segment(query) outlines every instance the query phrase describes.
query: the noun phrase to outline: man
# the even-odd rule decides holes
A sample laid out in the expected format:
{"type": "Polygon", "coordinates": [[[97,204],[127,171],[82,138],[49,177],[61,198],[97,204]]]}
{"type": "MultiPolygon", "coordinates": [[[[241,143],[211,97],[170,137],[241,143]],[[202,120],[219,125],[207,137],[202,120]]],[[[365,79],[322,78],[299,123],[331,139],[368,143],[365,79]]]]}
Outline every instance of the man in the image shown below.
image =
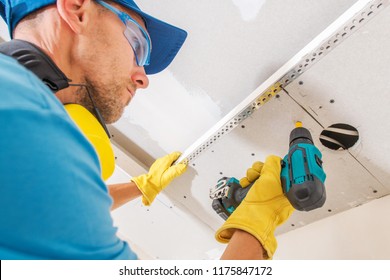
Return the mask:
{"type": "MultiPolygon", "coordinates": [[[[0,203],[3,213],[0,218],[0,258],[5,259],[132,259],[137,258],[125,242],[117,238],[109,210],[141,195],[145,205],[150,205],[159,192],[187,169],[184,164],[171,165],[181,154],[176,152],[157,160],[147,174],[132,178],[132,182],[110,186],[108,190],[101,178],[99,161],[94,149],[65,112],[62,104],[74,103],[80,104],[95,114],[102,124],[116,122],[139,88],[147,88],[149,82],[146,75],[160,72],[169,65],[181,47],[186,37],[185,31],[162,22],[141,11],[132,0],[101,1],[85,0],[1,0],[4,5],[3,17],[8,25],[12,40],[0,46],[0,115],[0,124],[2,128],[0,164],[0,203]]],[[[230,243],[222,258],[271,258],[276,246],[273,234],[275,227],[287,218],[291,212],[291,206],[281,193],[279,158],[268,159],[265,165],[257,164],[249,171],[243,185],[260,178],[243,203],[217,233],[217,240],[230,243]],[[267,214],[261,217],[259,226],[259,219],[257,210],[267,214]],[[248,248],[243,254],[241,248],[248,248]]]]}

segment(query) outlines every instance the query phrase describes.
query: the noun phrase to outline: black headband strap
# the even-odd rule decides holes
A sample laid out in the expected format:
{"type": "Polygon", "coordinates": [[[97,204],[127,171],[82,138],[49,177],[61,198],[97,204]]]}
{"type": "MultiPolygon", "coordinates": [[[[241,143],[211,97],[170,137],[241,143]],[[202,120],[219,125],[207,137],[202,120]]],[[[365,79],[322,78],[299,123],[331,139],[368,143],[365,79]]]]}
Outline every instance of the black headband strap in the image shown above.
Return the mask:
{"type": "Polygon", "coordinates": [[[0,53],[10,56],[16,59],[18,62],[38,76],[40,80],[46,84],[51,90],[54,93],[62,89],[69,87],[69,83],[70,81],[65,75],[45,53],[39,48],[32,43],[21,40],[13,40],[0,44],[0,53]]]}

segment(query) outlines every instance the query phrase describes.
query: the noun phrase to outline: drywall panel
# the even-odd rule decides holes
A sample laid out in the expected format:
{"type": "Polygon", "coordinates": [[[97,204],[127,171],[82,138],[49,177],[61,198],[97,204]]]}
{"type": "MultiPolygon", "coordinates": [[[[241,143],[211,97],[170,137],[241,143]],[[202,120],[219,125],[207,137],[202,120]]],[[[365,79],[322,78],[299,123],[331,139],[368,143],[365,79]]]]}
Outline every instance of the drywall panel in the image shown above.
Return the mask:
{"type": "Polygon", "coordinates": [[[310,130],[317,146],[323,154],[324,168],[327,174],[326,184],[327,194],[327,201],[323,208],[306,213],[296,211],[290,219],[288,223],[279,228],[278,233],[285,232],[305,225],[314,221],[354,207],[373,199],[388,194],[389,190],[380,183],[357,161],[347,151],[337,152],[324,148],[318,140],[322,127],[286,94],[282,94],[277,98],[272,100],[256,111],[238,127],[228,134],[224,136],[211,147],[193,161],[189,172],[177,180],[166,192],[172,198],[187,207],[188,211],[197,216],[212,228],[217,229],[224,221],[211,209],[211,201],[208,197],[210,188],[216,184],[219,178],[223,176],[241,178],[245,173],[247,167],[257,160],[263,161],[270,154],[275,154],[283,157],[288,151],[289,132],[294,128],[294,123],[299,120],[310,130]]]}
{"type": "Polygon", "coordinates": [[[323,59],[286,88],[290,95],[308,110],[312,115],[324,128],[337,123],[344,123],[354,126],[359,132],[359,142],[349,150],[350,154],[356,158],[365,168],[383,184],[390,189],[390,90],[390,52],[390,35],[386,27],[390,26],[390,8],[386,7],[382,12],[332,51],[323,59]]]}
{"type": "MultiPolygon", "coordinates": [[[[188,31],[188,39],[172,64],[162,73],[150,76],[150,89],[140,90],[126,111],[124,117],[114,125],[133,143],[124,147],[130,151],[140,155],[141,159],[156,158],[174,150],[184,151],[188,147],[285,63],[331,23],[357,1],[353,0],[286,0],[260,1],[193,0],[189,1],[167,0],[162,4],[151,1],[139,0],[139,5],[147,11],[173,24],[180,26],[188,31]]],[[[145,162],[150,165],[150,159],[145,162]]]]}

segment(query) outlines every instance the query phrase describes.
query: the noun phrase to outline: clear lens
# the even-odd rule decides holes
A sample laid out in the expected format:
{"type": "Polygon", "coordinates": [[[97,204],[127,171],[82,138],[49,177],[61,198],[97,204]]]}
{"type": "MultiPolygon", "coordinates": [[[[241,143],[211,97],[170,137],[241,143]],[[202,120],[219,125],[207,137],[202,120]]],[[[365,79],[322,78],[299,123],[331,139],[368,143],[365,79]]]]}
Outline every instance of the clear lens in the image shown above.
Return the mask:
{"type": "Polygon", "coordinates": [[[129,19],[126,22],[126,29],[124,34],[127,39],[132,47],[135,54],[138,66],[142,66],[149,65],[150,56],[151,48],[151,43],[148,34],[143,31],[136,23],[129,19]]]}
{"type": "Polygon", "coordinates": [[[104,2],[100,0],[96,0],[96,2],[115,13],[121,20],[126,26],[126,30],[125,30],[124,34],[131,46],[134,52],[138,66],[142,66],[149,65],[150,61],[150,55],[152,46],[151,45],[151,41],[149,36],[147,32],[127,14],[104,2]]]}

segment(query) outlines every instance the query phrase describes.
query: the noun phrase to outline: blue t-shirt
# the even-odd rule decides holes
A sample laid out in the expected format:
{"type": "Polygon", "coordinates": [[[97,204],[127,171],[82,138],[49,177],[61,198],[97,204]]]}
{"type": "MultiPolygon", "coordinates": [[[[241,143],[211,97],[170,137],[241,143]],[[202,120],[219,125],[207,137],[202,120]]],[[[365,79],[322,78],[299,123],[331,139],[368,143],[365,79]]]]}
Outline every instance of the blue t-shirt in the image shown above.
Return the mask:
{"type": "Polygon", "coordinates": [[[130,249],[127,243],[119,239],[116,235],[117,230],[113,225],[110,209],[112,202],[105,184],[101,179],[99,161],[94,149],[68,116],[62,105],[48,88],[31,72],[19,64],[13,59],[0,54],[0,259],[135,259],[136,255],[130,249]]]}

